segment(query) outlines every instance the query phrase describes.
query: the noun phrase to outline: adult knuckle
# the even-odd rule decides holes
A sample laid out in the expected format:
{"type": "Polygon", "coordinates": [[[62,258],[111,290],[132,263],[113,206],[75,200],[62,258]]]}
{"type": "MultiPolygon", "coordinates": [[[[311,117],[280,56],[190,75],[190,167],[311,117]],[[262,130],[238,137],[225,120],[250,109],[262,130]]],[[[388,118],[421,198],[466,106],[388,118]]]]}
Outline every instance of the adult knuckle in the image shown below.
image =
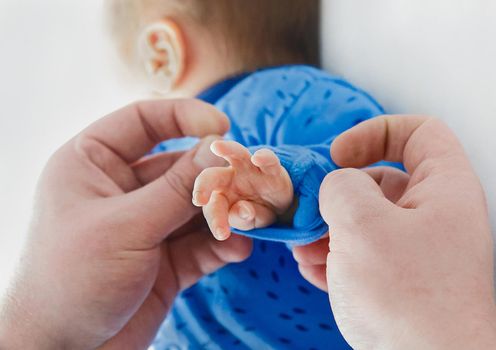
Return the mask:
{"type": "Polygon", "coordinates": [[[168,171],[162,176],[165,181],[169,187],[177,193],[179,197],[185,200],[189,200],[191,196],[192,188],[192,184],[188,184],[188,177],[185,177],[184,174],[179,173],[177,170],[172,168],[168,171]]]}

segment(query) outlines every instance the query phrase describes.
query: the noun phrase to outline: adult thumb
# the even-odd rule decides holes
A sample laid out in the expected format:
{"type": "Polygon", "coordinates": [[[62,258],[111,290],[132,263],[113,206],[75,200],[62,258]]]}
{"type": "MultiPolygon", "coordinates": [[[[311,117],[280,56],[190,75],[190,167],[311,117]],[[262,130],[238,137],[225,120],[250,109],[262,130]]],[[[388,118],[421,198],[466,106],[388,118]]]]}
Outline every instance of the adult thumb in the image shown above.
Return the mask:
{"type": "Polygon", "coordinates": [[[320,189],[319,200],[320,211],[323,218],[330,227],[338,227],[359,225],[366,224],[382,216],[394,206],[385,196],[378,184],[373,178],[363,171],[351,168],[337,170],[327,175],[322,184],[320,189]]]}
{"type": "Polygon", "coordinates": [[[205,168],[224,165],[224,161],[210,151],[211,142],[220,138],[215,136],[209,136],[201,141],[195,148],[187,152],[180,158],[160,177],[143,187],[133,192],[126,194],[124,204],[128,213],[132,213],[132,222],[141,229],[139,240],[147,245],[158,245],[169,235],[190,221],[200,210],[192,205],[192,191],[195,179],[205,168]]]}

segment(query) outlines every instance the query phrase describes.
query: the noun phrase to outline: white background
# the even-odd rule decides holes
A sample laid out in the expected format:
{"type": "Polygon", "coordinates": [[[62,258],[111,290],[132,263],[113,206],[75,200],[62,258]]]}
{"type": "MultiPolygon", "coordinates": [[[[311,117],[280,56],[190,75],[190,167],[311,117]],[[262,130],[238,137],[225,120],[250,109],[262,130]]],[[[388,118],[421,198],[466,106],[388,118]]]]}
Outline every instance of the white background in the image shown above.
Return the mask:
{"type": "Polygon", "coordinates": [[[346,76],[352,81],[372,93],[391,113],[418,113],[434,115],[446,121],[460,138],[487,192],[494,236],[496,236],[496,36],[496,0],[323,0],[324,6],[323,29],[324,33],[323,40],[325,63],[326,68],[346,76]]]}
{"type": "MultiPolygon", "coordinates": [[[[433,114],[447,121],[461,138],[487,190],[491,208],[493,227],[496,222],[496,161],[493,156],[496,144],[496,2],[487,0],[324,0],[324,47],[326,68],[343,75],[371,92],[391,111],[433,114]]],[[[124,80],[116,69],[102,25],[101,0],[68,1],[64,0],[0,0],[0,262],[0,291],[5,285],[27,228],[36,180],[49,155],[60,145],[92,121],[118,107],[137,98],[138,94],[123,87],[124,80]]]]}
{"type": "Polygon", "coordinates": [[[117,79],[118,71],[114,66],[113,51],[108,48],[108,37],[103,27],[102,0],[69,1],[65,0],[0,0],[0,184],[0,291],[5,286],[8,275],[11,271],[28,224],[36,181],[48,157],[62,144],[91,122],[138,97],[122,87],[122,79],[117,79]]]}

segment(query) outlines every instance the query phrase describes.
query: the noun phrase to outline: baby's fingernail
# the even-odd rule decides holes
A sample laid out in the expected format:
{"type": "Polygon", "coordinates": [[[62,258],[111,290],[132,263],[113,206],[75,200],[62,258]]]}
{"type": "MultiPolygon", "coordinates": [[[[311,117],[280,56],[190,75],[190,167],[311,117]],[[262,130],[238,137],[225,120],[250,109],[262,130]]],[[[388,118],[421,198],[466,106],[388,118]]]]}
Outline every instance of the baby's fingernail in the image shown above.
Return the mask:
{"type": "Polygon", "coordinates": [[[240,218],[244,220],[248,220],[251,219],[251,211],[247,208],[243,206],[241,206],[239,210],[239,214],[240,218]]]}
{"type": "Polygon", "coordinates": [[[201,206],[203,202],[204,203],[203,199],[204,196],[202,192],[200,191],[195,191],[192,196],[192,201],[195,206],[201,206]]]}
{"type": "Polygon", "coordinates": [[[238,214],[241,219],[245,220],[249,220],[253,219],[253,214],[250,208],[245,205],[240,203],[239,205],[238,214]]]}
{"type": "Polygon", "coordinates": [[[218,228],[220,229],[215,230],[213,233],[214,236],[217,240],[222,241],[226,240],[228,236],[228,234],[225,230],[218,228]]]}

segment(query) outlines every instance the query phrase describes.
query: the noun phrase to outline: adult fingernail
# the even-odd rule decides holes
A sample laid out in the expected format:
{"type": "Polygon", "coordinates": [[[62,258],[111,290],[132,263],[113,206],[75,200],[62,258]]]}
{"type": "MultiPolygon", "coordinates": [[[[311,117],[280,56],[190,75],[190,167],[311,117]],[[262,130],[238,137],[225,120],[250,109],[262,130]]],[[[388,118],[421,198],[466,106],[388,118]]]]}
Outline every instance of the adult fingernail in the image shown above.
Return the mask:
{"type": "Polygon", "coordinates": [[[202,169],[215,166],[221,166],[224,162],[222,159],[213,154],[210,149],[210,145],[216,140],[220,138],[216,136],[208,136],[201,141],[196,151],[193,161],[195,165],[202,169]]]}

